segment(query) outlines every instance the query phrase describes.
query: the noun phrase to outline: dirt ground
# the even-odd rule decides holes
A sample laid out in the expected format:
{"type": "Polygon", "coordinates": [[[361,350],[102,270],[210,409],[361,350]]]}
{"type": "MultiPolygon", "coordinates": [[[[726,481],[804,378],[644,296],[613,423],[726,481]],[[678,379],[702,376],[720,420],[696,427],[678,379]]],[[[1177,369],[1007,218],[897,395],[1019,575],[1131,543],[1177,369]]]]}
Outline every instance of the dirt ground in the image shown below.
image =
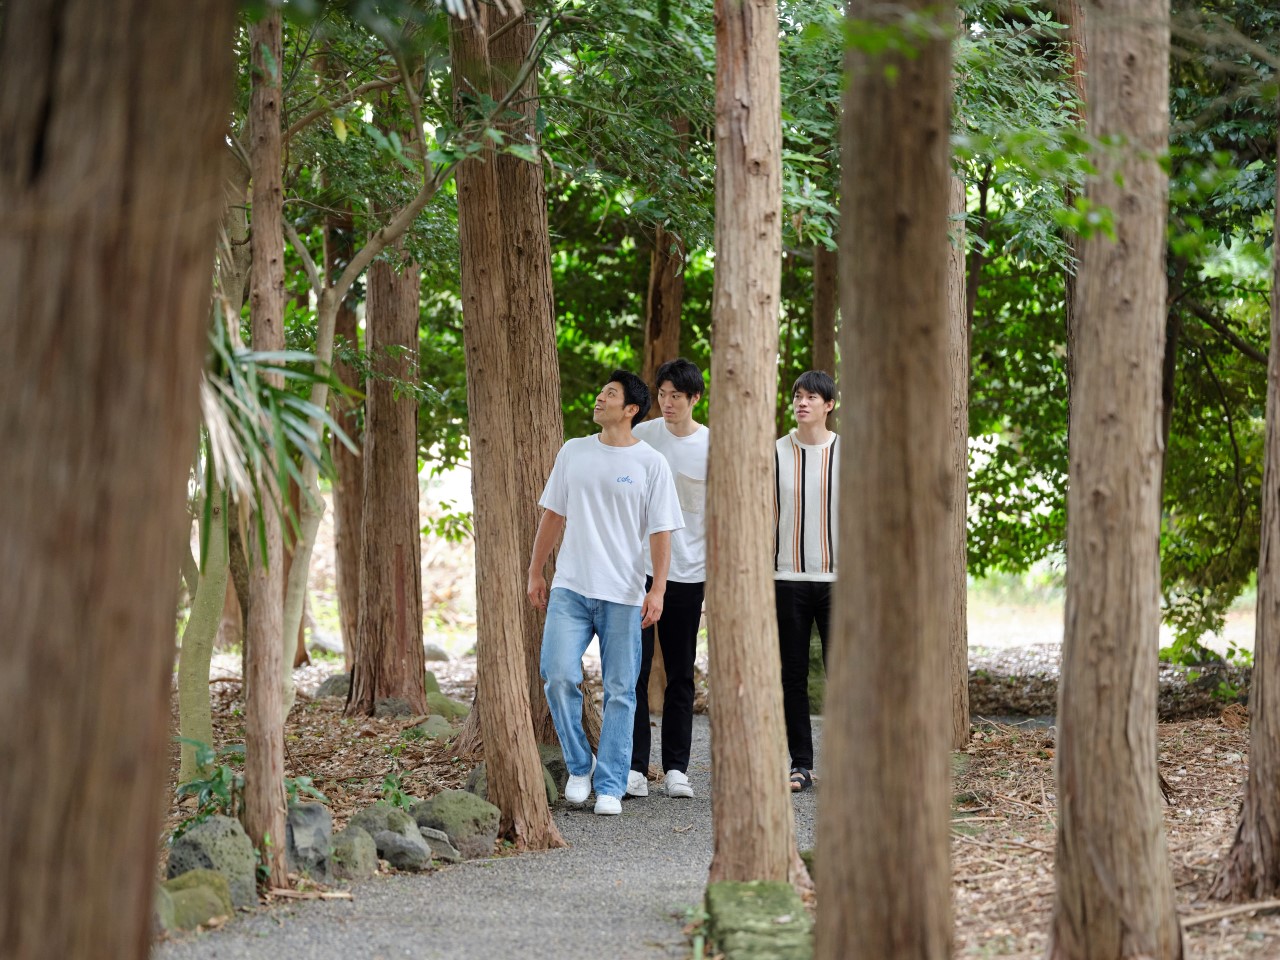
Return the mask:
{"type": "MultiPolygon", "coordinates": [[[[965,753],[957,756],[953,818],[953,891],[957,957],[1043,958],[1053,905],[1053,868],[1056,820],[1052,730],[998,725],[979,730],[965,753]]],[[[1248,748],[1247,714],[1236,704],[1215,718],[1164,724],[1159,727],[1159,769],[1173,790],[1164,819],[1187,956],[1218,960],[1280,957],[1280,904],[1272,904],[1270,913],[1234,912],[1239,906],[1209,899],[1208,890],[1232,838],[1244,781],[1248,748]]]]}
{"type": "MultiPolygon", "coordinates": [[[[1044,954],[1052,906],[1056,803],[1053,769],[1054,731],[1028,726],[989,724],[979,726],[968,749],[955,755],[952,826],[953,890],[957,957],[1041,958],[1044,954]]],[[[1280,957],[1280,904],[1262,915],[1208,898],[1208,889],[1233,834],[1247,760],[1247,715],[1236,705],[1213,718],[1160,725],[1160,769],[1174,793],[1164,811],[1170,858],[1189,956],[1219,960],[1280,957]]],[[[408,794],[423,798],[464,783],[473,759],[456,755],[447,744],[405,738],[406,719],[343,718],[341,699],[312,699],[303,691],[288,720],[286,739],[286,775],[308,775],[328,799],[338,826],[356,809],[382,797],[388,775],[408,794]]],[[[224,680],[213,683],[216,733],[221,743],[243,742],[243,708],[238,681],[224,680]]],[[[436,666],[445,692],[466,699],[473,687],[473,659],[463,658],[436,666]]],[[[338,663],[322,663],[299,674],[301,690],[313,689],[318,676],[339,669],[338,663]]],[[[190,813],[190,805],[169,805],[165,836],[190,813]]],[[[172,798],[176,764],[175,752],[168,797],[172,798]]]]}
{"type": "MultiPolygon", "coordinates": [[[[1052,910],[1056,804],[1053,764],[1054,732],[1041,727],[981,724],[967,750],[956,755],[952,826],[953,895],[956,957],[1042,958],[1052,910]]],[[[1165,808],[1165,828],[1188,956],[1216,960],[1280,957],[1280,904],[1267,914],[1208,899],[1208,890],[1234,833],[1248,753],[1247,714],[1235,704],[1212,718],[1160,725],[1160,770],[1174,793],[1165,808]]],[[[338,827],[358,808],[383,796],[388,777],[405,793],[422,798],[464,784],[473,759],[456,756],[447,744],[405,738],[405,719],[344,719],[341,700],[310,697],[322,678],[341,669],[340,660],[320,660],[296,673],[299,695],[286,729],[286,776],[308,775],[328,799],[338,827]]],[[[468,548],[435,540],[423,543],[423,577],[428,637],[454,655],[450,661],[431,663],[446,694],[469,701],[474,687],[474,658],[467,656],[474,633],[474,562],[468,548]]],[[[971,643],[999,647],[1060,640],[1061,613],[1047,607],[1019,620],[1021,611],[978,602],[971,617],[971,643]]],[[[237,656],[225,652],[216,659],[212,689],[217,739],[224,745],[243,741],[243,714],[237,656]]],[[[312,597],[319,629],[337,631],[330,510],[322,528],[312,569],[312,597]]],[[[424,522],[439,511],[438,500],[464,501],[456,482],[424,484],[424,522]]],[[[190,805],[169,804],[165,836],[190,813],[190,805]]],[[[172,800],[178,764],[175,748],[167,796],[172,800]]],[[[1251,620],[1233,627],[1242,637],[1252,628],[1251,620]]]]}

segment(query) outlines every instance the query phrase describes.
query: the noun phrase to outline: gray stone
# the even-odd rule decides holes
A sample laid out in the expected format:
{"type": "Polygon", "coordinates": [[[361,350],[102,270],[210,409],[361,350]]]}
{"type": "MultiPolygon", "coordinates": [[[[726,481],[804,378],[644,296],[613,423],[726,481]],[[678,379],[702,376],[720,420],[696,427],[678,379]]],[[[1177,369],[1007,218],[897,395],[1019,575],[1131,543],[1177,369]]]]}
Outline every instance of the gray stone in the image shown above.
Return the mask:
{"type": "Polygon", "coordinates": [[[432,740],[453,738],[458,733],[448,719],[442,716],[434,714],[429,716],[426,721],[412,728],[409,732],[417,732],[417,735],[423,738],[432,740]]]}
{"type": "Polygon", "coordinates": [[[450,719],[458,718],[467,716],[471,709],[469,705],[449,698],[440,693],[428,693],[426,697],[427,705],[430,713],[441,715],[450,719]]]}
{"type": "Polygon", "coordinates": [[[330,676],[323,681],[318,688],[315,695],[316,699],[326,697],[340,697],[345,699],[349,694],[351,679],[350,674],[342,673],[330,676]]]}
{"type": "Polygon", "coordinates": [[[552,744],[539,744],[538,748],[541,759],[544,766],[550,774],[559,792],[563,793],[569,775],[560,746],[552,744]]]}
{"type": "Polygon", "coordinates": [[[428,642],[424,644],[424,656],[426,661],[446,661],[451,660],[448,652],[438,645],[433,643],[428,642]]]}
{"type": "Polygon", "coordinates": [[[442,831],[464,858],[471,859],[491,856],[498,831],[501,812],[497,807],[468,792],[460,790],[448,790],[415,806],[412,811],[418,827],[426,827],[442,831]]]}
{"type": "Polygon", "coordinates": [[[396,697],[380,698],[375,701],[374,716],[381,718],[407,716],[413,715],[414,711],[411,705],[406,699],[396,697]]]}
{"type": "Polygon", "coordinates": [[[323,881],[327,877],[329,856],[332,846],[332,815],[328,807],[318,802],[299,802],[290,804],[287,814],[285,831],[286,837],[286,857],[289,870],[323,881]]]}
{"type": "Polygon", "coordinates": [[[161,884],[155,888],[152,906],[152,927],[153,935],[171,932],[176,929],[175,906],[171,895],[161,884]]]}
{"type": "Polygon", "coordinates": [[[420,827],[419,830],[421,835],[431,849],[431,855],[433,859],[448,863],[454,863],[461,862],[462,856],[450,841],[448,835],[442,831],[427,827],[420,827]]]}
{"type": "Polygon", "coordinates": [[[312,650],[318,649],[331,654],[341,655],[345,652],[340,633],[333,633],[317,629],[313,623],[309,630],[309,644],[312,650]]]}
{"type": "MultiPolygon", "coordinates": [[[[488,800],[486,763],[481,761],[471,772],[464,788],[484,800],[488,800]]],[[[554,805],[559,799],[559,792],[553,777],[544,765],[542,769],[546,794],[549,805],[554,805]]]]}
{"type": "Polygon", "coordinates": [[[371,877],[377,872],[378,863],[377,848],[371,836],[363,829],[357,826],[350,826],[334,835],[332,850],[329,860],[329,873],[332,878],[346,880],[359,880],[371,877]]]}
{"type": "Polygon", "coordinates": [[[223,816],[214,816],[192,828],[175,841],[170,848],[166,874],[170,879],[195,869],[215,869],[226,877],[229,884],[232,902],[235,907],[256,905],[256,868],[257,858],[252,844],[238,820],[223,816]]]}
{"type": "Polygon", "coordinates": [[[427,670],[425,676],[425,685],[426,693],[428,694],[441,692],[438,680],[435,674],[431,671],[427,670]]]}
{"type": "Polygon", "coordinates": [[[413,817],[401,809],[384,800],[380,800],[370,806],[358,811],[349,822],[349,826],[360,827],[372,837],[383,831],[388,831],[408,837],[418,837],[417,826],[413,817]]]}
{"type": "Polygon", "coordinates": [[[728,960],[811,960],[813,953],[811,921],[802,901],[790,884],[783,881],[725,882],[711,883],[706,889],[705,906],[708,917],[708,933],[716,948],[728,960]]]}
{"type": "Polygon", "coordinates": [[[411,838],[385,829],[374,835],[373,840],[377,847],[378,855],[396,869],[408,871],[420,871],[429,867],[432,858],[431,849],[427,842],[417,832],[411,838]]]}
{"type": "Polygon", "coordinates": [[[214,870],[204,869],[194,869],[164,882],[161,886],[171,897],[181,892],[201,887],[208,888],[217,896],[221,907],[220,914],[230,916],[234,913],[229,885],[226,877],[214,870]]]}
{"type": "Polygon", "coordinates": [[[230,915],[223,912],[223,906],[216,892],[207,886],[199,886],[171,894],[173,905],[173,929],[188,931],[209,923],[213,919],[230,915]]]}

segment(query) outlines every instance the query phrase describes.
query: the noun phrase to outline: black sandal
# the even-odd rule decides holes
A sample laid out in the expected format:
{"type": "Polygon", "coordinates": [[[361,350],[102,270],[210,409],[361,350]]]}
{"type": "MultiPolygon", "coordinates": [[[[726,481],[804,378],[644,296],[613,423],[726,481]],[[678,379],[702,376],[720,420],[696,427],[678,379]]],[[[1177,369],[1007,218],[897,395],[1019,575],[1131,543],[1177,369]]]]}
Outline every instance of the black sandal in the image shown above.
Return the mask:
{"type": "Polygon", "coordinates": [[[790,777],[790,787],[792,793],[797,793],[811,788],[813,783],[811,771],[803,768],[797,767],[791,770],[790,777]]]}

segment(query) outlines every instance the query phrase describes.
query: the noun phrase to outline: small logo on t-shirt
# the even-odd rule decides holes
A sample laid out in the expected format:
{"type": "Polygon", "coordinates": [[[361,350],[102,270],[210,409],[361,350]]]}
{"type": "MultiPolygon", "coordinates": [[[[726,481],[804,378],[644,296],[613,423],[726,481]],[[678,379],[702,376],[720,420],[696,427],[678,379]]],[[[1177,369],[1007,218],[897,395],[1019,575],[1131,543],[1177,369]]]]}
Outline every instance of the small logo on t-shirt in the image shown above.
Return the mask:
{"type": "Polygon", "coordinates": [[[632,484],[633,480],[628,476],[620,476],[616,478],[616,483],[621,483],[632,484]]]}

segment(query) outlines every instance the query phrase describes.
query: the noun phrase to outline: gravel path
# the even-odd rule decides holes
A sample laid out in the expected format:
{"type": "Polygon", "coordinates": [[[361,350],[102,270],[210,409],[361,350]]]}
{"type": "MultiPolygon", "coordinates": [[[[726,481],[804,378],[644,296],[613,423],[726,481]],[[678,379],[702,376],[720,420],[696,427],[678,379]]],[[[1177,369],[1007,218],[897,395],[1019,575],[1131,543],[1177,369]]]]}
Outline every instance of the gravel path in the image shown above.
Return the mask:
{"type": "MultiPolygon", "coordinates": [[[[688,957],[688,944],[681,932],[687,908],[700,904],[712,851],[709,734],[706,716],[695,717],[690,778],[696,792],[693,800],[671,800],[658,788],[647,798],[626,800],[621,817],[598,817],[589,811],[559,807],[555,816],[569,849],[456,865],[425,875],[396,874],[352,885],[353,901],[302,902],[240,917],[229,928],[190,939],[160,944],[152,953],[153,960],[270,960],[301,956],[313,960],[450,960],[504,958],[563,960],[596,955],[621,960],[688,957]]],[[[815,793],[809,790],[794,799],[799,847],[812,847],[815,824],[815,793]]],[[[815,747],[820,749],[822,722],[814,717],[815,747]]],[[[655,763],[660,738],[654,734],[655,763]]]]}

